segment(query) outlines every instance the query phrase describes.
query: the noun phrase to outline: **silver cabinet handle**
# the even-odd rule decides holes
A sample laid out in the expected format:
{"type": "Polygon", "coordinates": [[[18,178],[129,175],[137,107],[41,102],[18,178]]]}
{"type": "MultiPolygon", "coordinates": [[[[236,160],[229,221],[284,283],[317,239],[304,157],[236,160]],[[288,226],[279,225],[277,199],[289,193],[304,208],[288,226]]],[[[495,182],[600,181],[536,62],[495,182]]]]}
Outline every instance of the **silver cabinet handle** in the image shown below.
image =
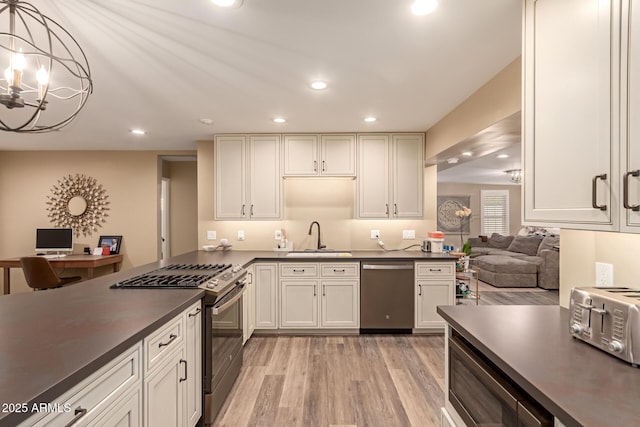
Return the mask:
{"type": "Polygon", "coordinates": [[[169,339],[169,341],[165,343],[161,342],[158,345],[159,348],[170,345],[176,338],[177,340],[177,335],[175,334],[170,334],[169,339]]]}
{"type": "Polygon", "coordinates": [[[623,205],[625,209],[629,209],[633,211],[640,211],[640,205],[636,204],[637,205],[629,205],[629,190],[628,186],[629,182],[628,183],[630,176],[636,177],[640,176],[640,170],[634,170],[626,172],[624,177],[623,184],[623,205]]]}
{"type": "Polygon", "coordinates": [[[598,205],[597,202],[597,182],[599,179],[604,181],[608,178],[607,177],[607,173],[594,176],[592,180],[592,206],[594,209],[598,209],[602,211],[606,211],[607,210],[607,206],[606,204],[602,205],[598,205]]]}
{"type": "Polygon", "coordinates": [[[179,381],[180,382],[186,381],[187,379],[187,361],[183,359],[180,359],[180,363],[183,364],[184,364],[184,378],[180,378],[179,381]]]}
{"type": "Polygon", "coordinates": [[[74,413],[74,417],[69,423],[64,426],[66,427],[70,427],[78,422],[81,418],[87,414],[88,410],[84,408],[80,407],[79,407],[75,409],[74,413]]]}
{"type": "Polygon", "coordinates": [[[188,317],[196,317],[201,311],[201,309],[199,308],[197,308],[194,313],[190,313],[189,312],[188,317]]]}

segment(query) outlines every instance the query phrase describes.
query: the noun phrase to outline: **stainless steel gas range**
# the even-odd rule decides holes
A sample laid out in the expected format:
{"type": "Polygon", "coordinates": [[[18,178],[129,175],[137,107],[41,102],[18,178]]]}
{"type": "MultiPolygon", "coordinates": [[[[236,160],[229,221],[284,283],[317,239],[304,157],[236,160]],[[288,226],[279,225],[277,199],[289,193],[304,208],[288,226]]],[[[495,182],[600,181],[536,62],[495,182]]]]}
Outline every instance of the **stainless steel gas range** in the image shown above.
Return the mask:
{"type": "Polygon", "coordinates": [[[205,289],[203,325],[203,360],[204,424],[209,425],[213,423],[241,370],[243,354],[243,322],[242,301],[245,285],[246,270],[240,265],[233,266],[229,264],[171,264],[159,269],[116,283],[113,288],[161,289],[205,289]]]}

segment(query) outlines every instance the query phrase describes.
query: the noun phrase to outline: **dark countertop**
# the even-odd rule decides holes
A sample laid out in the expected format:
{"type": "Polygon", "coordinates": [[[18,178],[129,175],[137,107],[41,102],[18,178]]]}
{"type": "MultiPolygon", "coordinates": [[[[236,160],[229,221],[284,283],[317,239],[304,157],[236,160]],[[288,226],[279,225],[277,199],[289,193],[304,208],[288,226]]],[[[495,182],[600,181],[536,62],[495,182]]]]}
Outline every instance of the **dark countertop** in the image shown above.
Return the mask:
{"type": "MultiPolygon", "coordinates": [[[[258,261],[340,262],[367,259],[455,260],[456,258],[441,254],[429,254],[418,251],[354,251],[351,257],[311,257],[299,258],[287,257],[286,253],[271,251],[225,251],[210,252],[197,251],[172,258],[168,261],[149,264],[58,289],[0,296],[0,403],[31,403],[50,402],[56,398],[178,314],[202,297],[204,291],[164,289],[160,290],[110,289],[113,283],[154,269],[170,263],[224,263],[248,265],[258,261]]],[[[0,411],[0,426],[14,426],[32,414],[7,413],[0,411]]]]}
{"type": "Polygon", "coordinates": [[[636,426],[640,417],[640,370],[627,363],[572,337],[569,332],[569,313],[567,309],[557,306],[439,306],[437,311],[448,323],[557,418],[568,427],[575,426],[636,426]]]}

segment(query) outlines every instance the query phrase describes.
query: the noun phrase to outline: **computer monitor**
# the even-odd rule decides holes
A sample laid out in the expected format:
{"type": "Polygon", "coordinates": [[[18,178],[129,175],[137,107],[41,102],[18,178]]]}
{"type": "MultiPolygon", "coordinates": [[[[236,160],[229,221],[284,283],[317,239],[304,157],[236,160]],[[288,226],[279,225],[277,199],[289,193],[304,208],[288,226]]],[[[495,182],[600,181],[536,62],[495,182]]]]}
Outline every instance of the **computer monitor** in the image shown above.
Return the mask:
{"type": "Polygon", "coordinates": [[[73,250],[73,233],[71,228],[38,228],[36,231],[36,252],[65,252],[73,250]]]}

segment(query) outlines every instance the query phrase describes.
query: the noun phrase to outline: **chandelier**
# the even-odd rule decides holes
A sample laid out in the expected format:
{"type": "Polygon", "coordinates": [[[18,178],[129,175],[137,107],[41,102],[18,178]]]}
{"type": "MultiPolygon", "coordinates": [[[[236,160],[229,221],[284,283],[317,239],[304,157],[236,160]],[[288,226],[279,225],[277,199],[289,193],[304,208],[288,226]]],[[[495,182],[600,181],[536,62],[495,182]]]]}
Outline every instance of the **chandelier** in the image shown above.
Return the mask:
{"type": "Polygon", "coordinates": [[[28,132],[33,133],[57,130],[69,124],[78,114],[85,104],[93,88],[89,65],[82,49],[70,33],[57,23],[43,14],[31,4],[20,0],[0,0],[0,102],[5,108],[0,107],[0,130],[16,132],[28,132]]]}
{"type": "Polygon", "coordinates": [[[520,169],[511,169],[513,170],[509,170],[505,171],[510,181],[514,183],[520,183],[522,179],[522,170],[520,169]]]}

